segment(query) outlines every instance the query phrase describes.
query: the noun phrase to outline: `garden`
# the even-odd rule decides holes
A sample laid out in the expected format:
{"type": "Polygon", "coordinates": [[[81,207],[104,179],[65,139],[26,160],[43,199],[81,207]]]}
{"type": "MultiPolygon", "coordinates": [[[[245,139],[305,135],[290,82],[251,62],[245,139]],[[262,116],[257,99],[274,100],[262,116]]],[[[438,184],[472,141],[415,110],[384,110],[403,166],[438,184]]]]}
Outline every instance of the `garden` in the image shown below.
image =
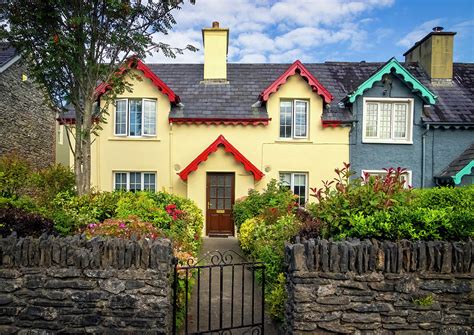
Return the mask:
{"type": "MultiPolygon", "coordinates": [[[[75,191],[74,176],[69,168],[59,165],[54,165],[38,171],[32,169],[27,162],[14,155],[5,155],[0,158],[0,236],[7,236],[14,232],[20,237],[27,236],[39,236],[43,234],[68,235],[80,234],[89,239],[96,237],[110,237],[142,239],[170,238],[173,242],[174,253],[181,265],[185,265],[187,260],[198,255],[202,241],[203,218],[201,210],[191,200],[165,192],[93,192],[86,195],[78,196],[75,191]]],[[[183,280],[178,282],[178,302],[184,301],[183,280]]],[[[181,320],[184,316],[181,310],[178,315],[181,320]]]]}
{"type": "Polygon", "coordinates": [[[310,194],[316,201],[308,203],[303,209],[297,206],[292,192],[274,180],[261,193],[251,189],[247,197],[236,202],[234,209],[234,219],[239,231],[239,239],[242,249],[251,259],[265,263],[267,268],[265,299],[271,316],[278,321],[283,321],[286,298],[284,252],[285,243],[294,242],[297,235],[300,239],[319,238],[339,240],[349,238],[389,240],[395,241],[403,239],[418,240],[466,240],[474,238],[474,186],[453,188],[449,187],[426,189],[413,189],[405,184],[403,177],[406,171],[400,168],[389,168],[385,176],[371,176],[367,174],[360,178],[355,178],[349,164],[345,164],[341,169],[335,169],[335,176],[332,180],[323,182],[322,188],[311,188],[310,194]]]}

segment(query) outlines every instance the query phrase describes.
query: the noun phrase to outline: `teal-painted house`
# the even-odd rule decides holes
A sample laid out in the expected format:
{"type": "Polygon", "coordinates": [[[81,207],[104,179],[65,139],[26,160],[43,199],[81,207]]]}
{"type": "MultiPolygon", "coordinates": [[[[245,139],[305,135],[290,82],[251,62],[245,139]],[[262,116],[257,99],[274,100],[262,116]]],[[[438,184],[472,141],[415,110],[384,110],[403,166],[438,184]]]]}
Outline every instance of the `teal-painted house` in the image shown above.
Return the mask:
{"type": "Polygon", "coordinates": [[[406,184],[415,187],[432,187],[438,185],[465,185],[474,183],[474,63],[453,63],[453,45],[455,33],[442,31],[438,26],[405,53],[405,61],[402,63],[393,58],[384,63],[347,63],[344,70],[334,68],[341,86],[341,93],[346,92],[337,105],[328,106],[331,111],[326,114],[334,116],[331,124],[348,123],[352,125],[350,135],[350,160],[352,168],[359,177],[366,172],[372,175],[385,174],[384,168],[399,167],[407,169],[406,184]]]}

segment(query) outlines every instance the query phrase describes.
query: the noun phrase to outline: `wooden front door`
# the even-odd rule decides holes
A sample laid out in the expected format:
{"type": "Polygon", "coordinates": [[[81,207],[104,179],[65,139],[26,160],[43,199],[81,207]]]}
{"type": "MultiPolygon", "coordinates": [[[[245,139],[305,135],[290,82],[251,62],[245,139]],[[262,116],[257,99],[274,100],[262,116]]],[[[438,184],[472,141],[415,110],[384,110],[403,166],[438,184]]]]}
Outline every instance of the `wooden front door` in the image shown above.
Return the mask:
{"type": "Polygon", "coordinates": [[[235,198],[235,177],[234,173],[207,173],[207,184],[206,191],[207,195],[206,228],[206,232],[208,236],[234,236],[234,225],[232,215],[232,210],[235,198]]]}

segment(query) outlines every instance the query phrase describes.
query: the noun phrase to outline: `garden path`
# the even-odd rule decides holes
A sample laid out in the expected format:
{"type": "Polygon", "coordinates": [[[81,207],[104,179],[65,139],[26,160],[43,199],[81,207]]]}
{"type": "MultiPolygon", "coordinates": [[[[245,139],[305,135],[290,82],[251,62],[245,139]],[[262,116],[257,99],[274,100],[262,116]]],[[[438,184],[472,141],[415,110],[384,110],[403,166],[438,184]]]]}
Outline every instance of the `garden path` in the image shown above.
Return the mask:
{"type": "MultiPolygon", "coordinates": [[[[223,297],[222,312],[222,327],[230,327],[232,321],[234,325],[246,324],[252,323],[252,313],[255,323],[261,322],[261,313],[262,291],[261,287],[255,279],[253,310],[252,307],[252,271],[244,270],[242,274],[242,266],[234,266],[234,291],[233,293],[234,301],[232,310],[232,267],[224,267],[223,274],[222,297],[223,297]],[[244,277],[244,292],[242,292],[242,276],[244,277]],[[242,298],[244,302],[242,307],[242,298]]],[[[209,296],[211,303],[211,329],[220,329],[220,269],[217,267],[212,270],[210,275],[208,269],[203,270],[200,275],[199,304],[199,330],[207,330],[209,323],[209,296]],[[209,279],[211,279],[211,291],[209,294],[209,279]]],[[[237,239],[233,237],[227,238],[204,238],[201,257],[208,253],[216,250],[222,253],[232,249],[233,258],[231,262],[233,264],[242,262],[242,259],[234,254],[244,255],[240,247],[237,239]]],[[[192,333],[197,330],[198,308],[197,309],[198,291],[197,281],[194,286],[188,312],[188,332],[192,333]]],[[[268,315],[265,315],[265,334],[278,334],[277,326],[272,321],[268,315]]],[[[243,328],[245,329],[228,332],[228,334],[262,334],[259,332],[249,332],[249,328],[243,328]]]]}

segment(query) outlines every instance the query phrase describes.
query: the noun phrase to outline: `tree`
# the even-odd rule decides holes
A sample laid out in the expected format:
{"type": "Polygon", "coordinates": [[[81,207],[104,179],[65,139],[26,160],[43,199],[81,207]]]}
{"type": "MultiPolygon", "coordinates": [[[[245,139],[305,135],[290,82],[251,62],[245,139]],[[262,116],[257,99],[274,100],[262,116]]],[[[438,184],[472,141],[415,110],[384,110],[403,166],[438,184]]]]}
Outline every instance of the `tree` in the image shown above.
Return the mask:
{"type": "Polygon", "coordinates": [[[186,50],[196,51],[194,47],[189,45],[184,48],[176,48],[153,40],[157,34],[166,34],[176,23],[171,12],[180,9],[182,0],[11,0],[0,8],[0,40],[6,39],[25,57],[31,77],[43,88],[49,104],[60,112],[60,116],[67,111],[67,106],[72,106],[75,113],[75,122],[74,127],[69,128],[68,135],[73,137],[75,141],[69,141],[74,157],[74,168],[77,190],[80,195],[90,191],[91,151],[92,135],[97,133],[106,119],[108,107],[116,95],[131,87],[125,78],[129,68],[133,68],[135,59],[143,58],[153,52],[161,52],[169,58],[186,50]],[[96,88],[98,83],[106,83],[110,89],[101,99],[106,102],[97,108],[97,99],[96,88]]]}

